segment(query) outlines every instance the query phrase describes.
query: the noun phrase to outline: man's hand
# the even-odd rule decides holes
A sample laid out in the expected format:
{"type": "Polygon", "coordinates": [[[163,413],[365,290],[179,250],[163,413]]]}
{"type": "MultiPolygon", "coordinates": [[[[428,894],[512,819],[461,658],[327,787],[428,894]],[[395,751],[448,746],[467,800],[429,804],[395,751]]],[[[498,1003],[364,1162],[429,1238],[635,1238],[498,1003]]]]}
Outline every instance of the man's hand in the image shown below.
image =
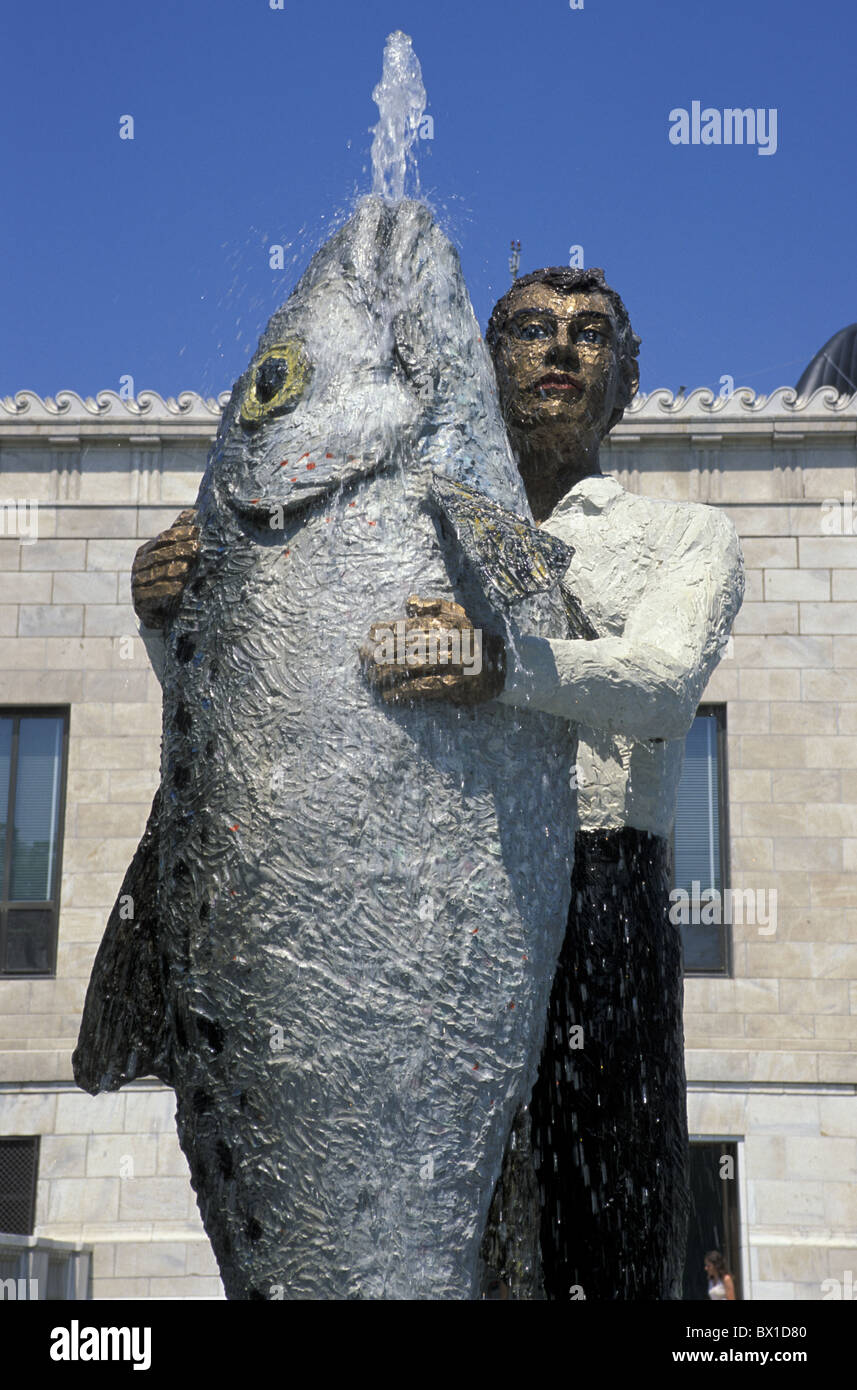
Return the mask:
{"type": "Polygon", "coordinates": [[[142,624],[150,628],[160,628],[164,626],[173,607],[177,602],[196,563],[199,551],[199,530],[196,524],[196,513],[194,509],[185,509],[176,519],[172,526],[144,545],[137,552],[132,566],[131,589],[134,609],[142,624]]]}
{"type": "Polygon", "coordinates": [[[360,656],[366,677],[388,703],[404,704],[416,700],[447,700],[458,705],[472,705],[496,698],[504,688],[506,671],[505,648],[501,637],[474,628],[464,609],[453,601],[412,596],[406,602],[406,618],[374,623],[370,629],[369,642],[360,648],[360,656]]]}

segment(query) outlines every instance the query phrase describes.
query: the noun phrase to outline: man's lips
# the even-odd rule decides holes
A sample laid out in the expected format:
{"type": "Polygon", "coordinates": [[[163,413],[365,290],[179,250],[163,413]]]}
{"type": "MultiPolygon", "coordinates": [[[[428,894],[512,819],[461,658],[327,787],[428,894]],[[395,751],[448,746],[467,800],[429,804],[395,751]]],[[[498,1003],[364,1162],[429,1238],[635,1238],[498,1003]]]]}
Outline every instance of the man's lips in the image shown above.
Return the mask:
{"type": "Polygon", "coordinates": [[[569,390],[582,391],[582,384],[580,380],[568,374],[558,373],[551,373],[544,376],[534,383],[533,390],[539,391],[554,390],[565,391],[569,390]]]}

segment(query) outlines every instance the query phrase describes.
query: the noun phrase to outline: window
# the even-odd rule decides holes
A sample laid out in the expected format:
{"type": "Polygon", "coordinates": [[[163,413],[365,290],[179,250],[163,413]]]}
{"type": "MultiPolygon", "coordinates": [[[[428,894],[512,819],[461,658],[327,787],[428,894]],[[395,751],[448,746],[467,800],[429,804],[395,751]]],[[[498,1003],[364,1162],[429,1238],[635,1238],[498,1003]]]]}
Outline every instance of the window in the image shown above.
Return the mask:
{"type": "Polygon", "coordinates": [[[39,1137],[0,1138],[0,1232],[16,1235],[33,1235],[35,1222],[36,1182],[38,1169],[39,1137]]]}
{"type": "Polygon", "coordinates": [[[68,719],[67,710],[47,709],[36,711],[0,711],[0,976],[53,975],[55,968],[68,719]]]}
{"type": "Polygon", "coordinates": [[[732,1276],[737,1301],[742,1299],[740,1264],[738,1184],[737,1167],[738,1158],[736,1141],[690,1141],[690,1181],[691,1203],[688,1227],[687,1251],[682,1294],[684,1301],[708,1301],[708,1279],[704,1267],[706,1255],[717,1250],[724,1258],[727,1272],[732,1276]]]}
{"type": "Polygon", "coordinates": [[[701,707],[687,736],[684,766],[679,788],[673,843],[673,887],[671,919],[681,926],[686,974],[729,974],[731,898],[728,888],[728,846],[726,748],[726,706],[701,707]]]}
{"type": "Polygon", "coordinates": [[[0,1300],[64,1301],[92,1299],[92,1249],[82,1250],[67,1242],[0,1233],[0,1300]]]}

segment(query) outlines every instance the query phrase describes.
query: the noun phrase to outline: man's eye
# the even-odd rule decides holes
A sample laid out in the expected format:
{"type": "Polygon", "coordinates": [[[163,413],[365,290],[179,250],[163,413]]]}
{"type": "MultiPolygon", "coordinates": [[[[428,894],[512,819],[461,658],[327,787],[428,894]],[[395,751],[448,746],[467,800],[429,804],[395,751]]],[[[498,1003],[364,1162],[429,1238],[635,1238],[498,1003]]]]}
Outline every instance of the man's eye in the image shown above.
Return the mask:
{"type": "Polygon", "coordinates": [[[545,324],[538,322],[531,322],[518,327],[517,332],[517,336],[524,341],[531,341],[546,338],[550,336],[550,331],[545,324]]]}
{"type": "Polygon", "coordinates": [[[605,336],[596,329],[582,329],[578,336],[581,340],[592,343],[601,344],[605,341],[605,336]]]}

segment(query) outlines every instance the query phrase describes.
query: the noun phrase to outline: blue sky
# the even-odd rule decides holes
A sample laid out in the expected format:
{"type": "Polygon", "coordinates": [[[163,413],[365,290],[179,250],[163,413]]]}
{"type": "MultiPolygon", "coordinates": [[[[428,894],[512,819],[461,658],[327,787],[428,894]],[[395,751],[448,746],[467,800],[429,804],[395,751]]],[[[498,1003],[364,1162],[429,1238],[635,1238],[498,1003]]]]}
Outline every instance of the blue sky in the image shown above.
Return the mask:
{"type": "Polygon", "coordinates": [[[384,39],[396,27],[411,34],[422,66],[435,138],[419,142],[422,189],[457,245],[480,323],[509,283],[509,239],[522,241],[521,271],[569,261],[569,247],[581,244],[586,265],[603,265],[641,336],[641,389],[718,386],[722,375],[764,392],[795,381],[808,360],[834,331],[855,320],[855,72],[857,9],[849,0],[726,0],[708,6],[681,0],[588,0],[576,11],[566,1],[400,0],[396,3],[289,0],[273,11],[268,0],[153,0],[134,6],[87,1],[25,5],[4,10],[0,99],[3,193],[0,209],[0,393],[117,390],[122,376],[166,394],[227,389],[246,364],[259,333],[325,234],[370,186],[369,152],[384,39]],[[754,146],[671,145],[669,112],[697,101],[712,108],[748,107],[777,110],[777,153],[763,156],[754,146]],[[268,246],[286,244],[286,273],[270,270],[268,246]],[[135,140],[119,140],[120,116],[134,115],[135,140]]]}

